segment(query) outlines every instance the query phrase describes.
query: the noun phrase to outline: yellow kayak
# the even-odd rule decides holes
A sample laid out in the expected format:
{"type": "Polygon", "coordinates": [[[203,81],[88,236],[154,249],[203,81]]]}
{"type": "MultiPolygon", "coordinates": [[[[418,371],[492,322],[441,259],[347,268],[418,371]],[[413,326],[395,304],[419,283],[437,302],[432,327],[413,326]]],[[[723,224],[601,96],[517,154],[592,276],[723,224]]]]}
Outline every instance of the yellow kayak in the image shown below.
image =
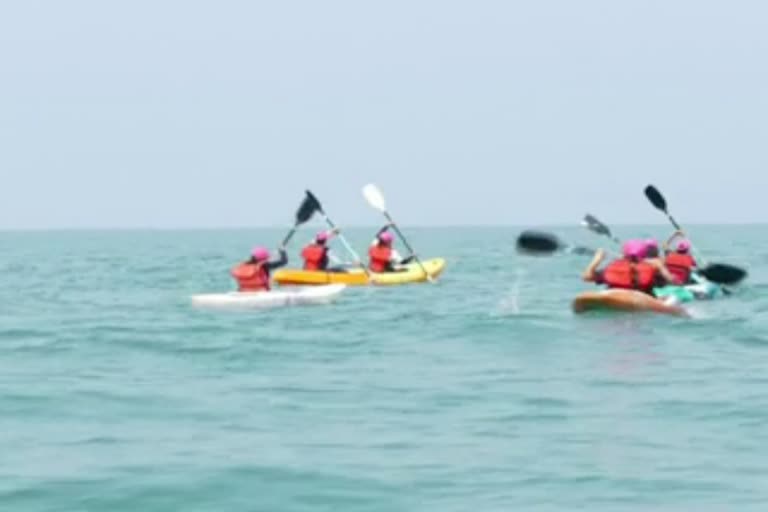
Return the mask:
{"type": "MultiPolygon", "coordinates": [[[[371,273],[372,282],[369,282],[367,275],[361,268],[351,268],[345,271],[332,272],[318,271],[308,271],[300,269],[277,269],[272,276],[274,281],[281,285],[322,285],[331,284],[364,285],[372,284],[381,285],[397,285],[427,281],[427,277],[417,262],[413,262],[403,266],[401,270],[385,273],[371,273]]],[[[423,261],[424,268],[433,279],[442,273],[446,263],[442,257],[423,261]]]]}

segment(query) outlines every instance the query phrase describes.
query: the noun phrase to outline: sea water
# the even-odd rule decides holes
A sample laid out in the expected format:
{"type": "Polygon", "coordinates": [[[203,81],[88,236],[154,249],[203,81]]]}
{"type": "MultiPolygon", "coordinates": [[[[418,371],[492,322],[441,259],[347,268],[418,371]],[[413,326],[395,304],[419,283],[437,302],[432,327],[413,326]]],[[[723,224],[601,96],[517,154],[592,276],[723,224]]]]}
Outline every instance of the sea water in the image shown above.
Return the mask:
{"type": "MultiPolygon", "coordinates": [[[[623,314],[576,316],[569,310],[572,297],[590,286],[578,280],[586,257],[563,254],[533,259],[514,254],[515,228],[404,229],[421,257],[445,256],[448,265],[437,283],[383,288],[348,288],[334,305],[246,312],[204,312],[190,307],[190,294],[232,290],[228,271],[255,243],[278,244],[282,230],[199,231],[44,232],[0,234],[0,509],[6,511],[481,511],[768,510],[768,331],[766,287],[768,250],[765,227],[694,226],[690,234],[708,259],[747,266],[749,280],[729,298],[694,304],[695,319],[623,314]]],[[[610,242],[577,228],[551,228],[567,241],[610,247],[610,242]]],[[[620,236],[668,235],[665,226],[615,228],[620,236]]],[[[375,229],[350,231],[350,239],[362,254],[375,229]]],[[[297,264],[299,238],[291,249],[291,264],[297,264]]]]}

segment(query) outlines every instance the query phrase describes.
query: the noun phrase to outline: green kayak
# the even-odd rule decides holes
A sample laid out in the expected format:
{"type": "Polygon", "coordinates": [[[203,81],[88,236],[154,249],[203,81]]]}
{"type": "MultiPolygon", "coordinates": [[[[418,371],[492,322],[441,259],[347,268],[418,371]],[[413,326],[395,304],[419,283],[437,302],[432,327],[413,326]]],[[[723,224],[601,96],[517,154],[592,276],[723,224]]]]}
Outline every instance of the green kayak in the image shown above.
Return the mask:
{"type": "Polygon", "coordinates": [[[691,302],[695,300],[709,300],[714,298],[721,292],[719,286],[706,280],[702,277],[696,274],[692,274],[693,284],[681,286],[676,286],[670,285],[662,287],[654,288],[653,293],[658,298],[673,298],[679,303],[691,302]]]}

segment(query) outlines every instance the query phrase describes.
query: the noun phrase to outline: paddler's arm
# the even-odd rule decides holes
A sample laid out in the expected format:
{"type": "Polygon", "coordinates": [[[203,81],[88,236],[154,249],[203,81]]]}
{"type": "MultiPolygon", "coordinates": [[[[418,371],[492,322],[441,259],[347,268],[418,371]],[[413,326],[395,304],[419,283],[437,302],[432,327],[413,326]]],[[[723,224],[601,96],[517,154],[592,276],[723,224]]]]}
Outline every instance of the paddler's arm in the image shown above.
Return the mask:
{"type": "Polygon", "coordinates": [[[339,258],[330,250],[327,253],[329,260],[333,263],[337,265],[344,264],[345,262],[339,258]]]}
{"type": "MultiPolygon", "coordinates": [[[[329,261],[337,265],[345,264],[345,262],[336,256],[329,247],[327,254],[329,261]]],[[[326,232],[329,241],[340,233],[340,228],[336,227],[326,232]]]]}
{"type": "Polygon", "coordinates": [[[672,243],[675,239],[680,237],[684,237],[685,235],[681,230],[677,230],[669,237],[667,241],[663,243],[662,248],[665,253],[667,253],[670,251],[670,247],[672,243]]]}
{"type": "Polygon", "coordinates": [[[379,237],[380,235],[388,230],[392,224],[388,224],[384,226],[376,233],[376,234],[370,245],[372,247],[378,245],[379,241],[379,237]]]}
{"type": "Polygon", "coordinates": [[[392,223],[388,223],[382,227],[377,233],[375,238],[377,238],[391,227],[392,227],[392,223]]]}
{"type": "Polygon", "coordinates": [[[394,223],[388,223],[382,227],[377,233],[374,239],[374,243],[376,243],[378,239],[381,234],[387,231],[392,227],[394,227],[394,223]]]}
{"type": "Polygon", "coordinates": [[[390,261],[393,264],[401,264],[403,263],[403,259],[399,252],[393,248],[391,252],[390,261]]]}
{"type": "MultiPolygon", "coordinates": [[[[326,237],[327,235],[327,241],[329,241],[339,234],[341,229],[337,227],[330,230],[325,231],[326,237]]],[[[312,244],[316,242],[317,241],[316,237],[313,237],[307,241],[307,243],[312,244]]]]}
{"type": "Polygon", "coordinates": [[[604,259],[605,257],[605,253],[603,249],[598,249],[594,255],[593,259],[587,267],[582,274],[582,279],[587,282],[592,282],[596,281],[596,273],[597,269],[604,259]]]}
{"type": "Polygon", "coordinates": [[[283,246],[278,249],[280,255],[280,259],[275,261],[270,261],[266,263],[267,270],[273,270],[284,266],[288,263],[288,259],[286,250],[283,246]]]}
{"type": "Polygon", "coordinates": [[[673,284],[676,282],[676,278],[668,269],[664,263],[660,260],[649,260],[650,264],[654,266],[658,270],[661,275],[668,283],[673,284]]]}
{"type": "Polygon", "coordinates": [[[325,232],[328,241],[332,240],[333,238],[337,236],[340,232],[341,231],[339,227],[334,227],[334,228],[325,232]]]}

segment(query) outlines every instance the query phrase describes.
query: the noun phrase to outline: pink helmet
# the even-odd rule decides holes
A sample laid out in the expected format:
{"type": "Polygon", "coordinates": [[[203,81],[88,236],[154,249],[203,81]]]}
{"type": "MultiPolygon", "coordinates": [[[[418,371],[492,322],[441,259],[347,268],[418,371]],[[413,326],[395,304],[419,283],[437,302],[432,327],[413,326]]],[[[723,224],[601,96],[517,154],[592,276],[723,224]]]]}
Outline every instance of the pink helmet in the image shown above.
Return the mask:
{"type": "Polygon", "coordinates": [[[393,235],[389,232],[385,231],[378,236],[378,237],[381,242],[388,244],[392,243],[394,239],[393,235]]]}
{"type": "Polygon", "coordinates": [[[325,242],[329,239],[328,234],[326,231],[321,231],[316,234],[315,240],[320,243],[325,242]]]}
{"type": "Polygon", "coordinates": [[[269,259],[269,252],[267,248],[261,247],[256,247],[252,250],[251,254],[254,259],[258,261],[264,261],[269,259]]]}
{"type": "Polygon", "coordinates": [[[624,243],[622,248],[622,252],[624,256],[628,258],[632,258],[641,259],[646,255],[647,251],[647,244],[645,240],[640,240],[636,239],[634,240],[630,240],[624,243]]]}
{"type": "Polygon", "coordinates": [[[659,256],[659,245],[657,240],[650,238],[644,241],[646,245],[646,257],[651,258],[655,258],[659,256]]]}
{"type": "Polygon", "coordinates": [[[685,239],[681,239],[677,244],[676,248],[677,252],[686,253],[691,249],[691,244],[689,240],[685,239]]]}

